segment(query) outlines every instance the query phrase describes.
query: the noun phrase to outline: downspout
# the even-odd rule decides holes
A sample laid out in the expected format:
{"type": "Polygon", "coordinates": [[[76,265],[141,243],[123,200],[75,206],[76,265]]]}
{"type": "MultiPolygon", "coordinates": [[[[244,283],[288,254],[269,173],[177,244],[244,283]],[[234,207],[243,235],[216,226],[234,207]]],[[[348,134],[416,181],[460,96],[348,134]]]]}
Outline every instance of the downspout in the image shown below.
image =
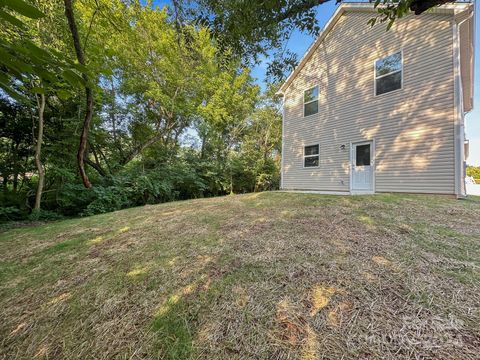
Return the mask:
{"type": "Polygon", "coordinates": [[[468,17],[459,22],[455,21],[453,28],[453,50],[454,72],[454,110],[455,114],[454,127],[454,161],[455,167],[454,171],[455,177],[455,194],[457,198],[462,198],[466,197],[465,172],[465,168],[464,143],[465,139],[464,120],[463,89],[460,66],[461,66],[460,55],[460,27],[463,23],[471,18],[474,12],[471,12],[468,17]]]}

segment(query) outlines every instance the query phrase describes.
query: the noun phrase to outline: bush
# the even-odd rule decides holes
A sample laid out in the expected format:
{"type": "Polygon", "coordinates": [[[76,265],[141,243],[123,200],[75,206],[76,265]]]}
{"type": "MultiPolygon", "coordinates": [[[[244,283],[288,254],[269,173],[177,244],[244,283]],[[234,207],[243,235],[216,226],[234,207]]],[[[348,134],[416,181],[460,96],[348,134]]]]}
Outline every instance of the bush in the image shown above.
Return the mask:
{"type": "Polygon", "coordinates": [[[3,206],[0,210],[0,222],[24,220],[57,220],[65,216],[86,216],[114,211],[130,207],[185,199],[224,195],[231,192],[240,193],[278,189],[279,180],[278,162],[273,159],[258,159],[256,154],[232,152],[213,161],[208,158],[203,159],[196,150],[183,149],[175,157],[158,161],[132,161],[114,176],[92,178],[93,188],[87,189],[80,183],[77,175],[72,169],[60,168],[50,168],[48,173],[50,177],[49,188],[42,196],[41,211],[28,215],[32,207],[36,188],[36,181],[30,181],[19,194],[8,191],[0,192],[0,199],[3,206]]]}
{"type": "Polygon", "coordinates": [[[51,221],[64,219],[64,216],[56,212],[47,210],[39,209],[41,210],[36,211],[32,211],[32,213],[28,216],[28,220],[33,221],[51,221]]]}
{"type": "Polygon", "coordinates": [[[25,217],[25,215],[19,208],[11,206],[7,206],[9,207],[0,207],[0,223],[12,221],[16,221],[21,220],[25,217]]]}
{"type": "Polygon", "coordinates": [[[91,189],[94,195],[95,199],[89,203],[85,210],[80,214],[85,215],[91,215],[109,212],[121,209],[129,205],[128,196],[125,188],[122,187],[115,184],[115,185],[105,187],[103,186],[96,186],[91,189]]]}
{"type": "MultiPolygon", "coordinates": [[[[95,200],[96,194],[90,189],[86,189],[83,184],[77,183],[70,184],[66,184],[58,190],[57,198],[55,203],[55,207],[59,210],[58,211],[67,216],[76,216],[82,213],[86,210],[88,205],[95,200]]],[[[42,206],[46,204],[43,202],[42,206]]],[[[50,206],[54,206],[53,204],[50,206]]]]}
{"type": "Polygon", "coordinates": [[[103,185],[96,185],[90,191],[92,198],[81,214],[84,215],[90,215],[109,212],[133,206],[138,206],[148,204],[153,204],[195,197],[202,197],[208,186],[202,177],[193,169],[188,165],[180,161],[173,165],[167,165],[155,167],[148,169],[140,168],[140,166],[134,166],[121,174],[106,180],[103,185]]]}
{"type": "Polygon", "coordinates": [[[469,176],[473,177],[476,183],[479,184],[480,184],[480,166],[467,166],[466,173],[467,176],[469,176]]]}

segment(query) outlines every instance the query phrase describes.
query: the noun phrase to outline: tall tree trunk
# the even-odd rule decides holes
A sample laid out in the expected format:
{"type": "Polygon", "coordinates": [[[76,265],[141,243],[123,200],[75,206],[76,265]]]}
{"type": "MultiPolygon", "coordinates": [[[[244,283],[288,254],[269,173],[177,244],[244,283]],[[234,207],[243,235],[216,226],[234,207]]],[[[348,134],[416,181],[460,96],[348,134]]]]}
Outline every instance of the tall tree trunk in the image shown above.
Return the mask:
{"type": "Polygon", "coordinates": [[[204,132],[204,134],[200,134],[201,143],[200,158],[202,160],[204,159],[206,150],[206,140],[207,136],[204,132]]]}
{"type": "Polygon", "coordinates": [[[17,192],[18,184],[19,169],[18,158],[18,152],[20,143],[18,142],[16,142],[14,147],[13,156],[13,164],[14,162],[13,169],[13,192],[15,193],[17,192]]]}
{"type": "Polygon", "coordinates": [[[17,193],[18,185],[18,175],[19,175],[17,171],[15,169],[15,172],[13,176],[13,193],[17,193]]]}
{"type": "Polygon", "coordinates": [[[6,173],[2,175],[3,181],[2,180],[3,185],[3,192],[6,193],[8,192],[8,174],[6,173]]]}
{"type": "Polygon", "coordinates": [[[123,149],[120,138],[117,135],[117,123],[115,115],[117,111],[116,106],[116,94],[114,81],[114,77],[112,75],[110,79],[111,83],[111,95],[112,99],[111,101],[109,114],[112,126],[112,130],[113,140],[115,145],[118,149],[121,160],[125,157],[123,150],[123,149]]]}
{"type": "Polygon", "coordinates": [[[36,141],[35,154],[35,162],[38,172],[38,183],[36,192],[34,208],[34,212],[40,211],[41,204],[41,200],[44,184],[45,175],[43,167],[41,160],[41,149],[43,141],[44,118],[45,100],[45,94],[40,94],[36,96],[37,100],[38,116],[38,125],[36,141]]]}
{"type": "MultiPolygon", "coordinates": [[[[89,130],[93,115],[93,89],[90,87],[88,75],[84,73],[82,75],[85,81],[86,109],[82,132],[80,138],[80,142],[77,154],[77,161],[81,178],[85,187],[90,189],[92,185],[85,170],[85,160],[89,130]]],[[[78,62],[82,65],[85,65],[85,59],[78,32],[73,11],[72,0],[64,0],[65,13],[69,26],[73,41],[78,62]]]]}
{"type": "Polygon", "coordinates": [[[111,83],[111,94],[112,100],[110,106],[110,113],[109,113],[112,125],[112,131],[114,143],[117,144],[116,123],[115,115],[116,109],[116,98],[115,100],[116,94],[115,89],[113,75],[110,79],[111,83]]]}

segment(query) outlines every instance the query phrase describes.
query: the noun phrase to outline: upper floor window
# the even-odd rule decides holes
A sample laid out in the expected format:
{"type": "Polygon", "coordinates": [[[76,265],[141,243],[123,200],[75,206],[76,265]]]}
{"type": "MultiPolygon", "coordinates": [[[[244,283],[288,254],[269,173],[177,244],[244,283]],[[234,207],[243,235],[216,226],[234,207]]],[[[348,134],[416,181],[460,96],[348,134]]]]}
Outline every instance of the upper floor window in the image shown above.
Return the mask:
{"type": "Polygon", "coordinates": [[[318,86],[309,89],[304,92],[304,117],[318,113],[318,86]]]}
{"type": "Polygon", "coordinates": [[[379,95],[402,88],[402,54],[403,53],[399,52],[394,54],[378,60],[375,63],[375,95],[379,95]]]}

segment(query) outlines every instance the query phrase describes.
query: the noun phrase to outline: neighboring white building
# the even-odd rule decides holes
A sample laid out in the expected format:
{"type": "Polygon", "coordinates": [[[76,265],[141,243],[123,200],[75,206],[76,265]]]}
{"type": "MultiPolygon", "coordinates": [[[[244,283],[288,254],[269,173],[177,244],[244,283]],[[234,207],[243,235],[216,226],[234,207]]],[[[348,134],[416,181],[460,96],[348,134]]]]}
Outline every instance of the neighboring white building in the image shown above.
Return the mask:
{"type": "Polygon", "coordinates": [[[280,89],[284,97],[282,169],[281,189],[329,191],[347,193],[403,192],[454,194],[460,197],[465,196],[465,159],[468,148],[464,133],[464,115],[473,107],[473,61],[474,31],[473,4],[464,2],[445,5],[419,16],[409,15],[397,20],[390,30],[386,32],[386,24],[368,25],[368,20],[376,15],[373,5],[363,3],[342,3],[325,28],[280,89]]]}

